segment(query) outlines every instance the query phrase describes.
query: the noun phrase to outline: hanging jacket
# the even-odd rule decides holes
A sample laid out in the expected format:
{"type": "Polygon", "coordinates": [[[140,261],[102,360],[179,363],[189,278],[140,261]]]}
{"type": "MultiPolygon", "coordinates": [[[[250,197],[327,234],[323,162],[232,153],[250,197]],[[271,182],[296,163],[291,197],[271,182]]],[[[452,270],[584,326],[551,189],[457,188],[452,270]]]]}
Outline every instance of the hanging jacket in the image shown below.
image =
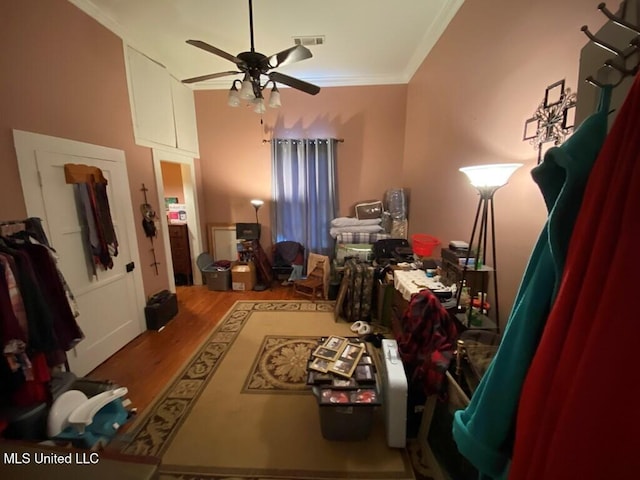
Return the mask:
{"type": "Polygon", "coordinates": [[[555,297],[564,266],[568,243],[583,196],[590,172],[606,136],[608,107],[611,89],[603,89],[598,111],[584,121],[574,133],[562,146],[549,149],[542,163],[532,171],[532,175],[541,190],[549,215],[531,255],[522,280],[498,351],[474,393],[467,408],[454,413],[453,435],[459,451],[474,465],[483,476],[491,478],[505,478],[512,453],[516,414],[522,386],[555,297]]]}
{"type": "Polygon", "coordinates": [[[524,384],[518,414],[513,462],[509,479],[556,480],[573,478],[583,480],[615,479],[620,480],[639,478],[640,458],[637,449],[640,418],[635,410],[635,403],[640,396],[635,343],[640,336],[640,326],[636,311],[638,288],[632,279],[640,266],[637,248],[640,231],[638,212],[640,205],[640,77],[638,77],[619,113],[591,174],[584,201],[571,240],[563,279],[558,295],[524,384]]]}
{"type": "Polygon", "coordinates": [[[402,319],[402,332],[397,338],[399,352],[411,386],[422,390],[425,395],[442,394],[444,379],[455,349],[457,334],[457,329],[454,322],[435,295],[429,289],[424,289],[413,295],[405,312],[402,319]]]}

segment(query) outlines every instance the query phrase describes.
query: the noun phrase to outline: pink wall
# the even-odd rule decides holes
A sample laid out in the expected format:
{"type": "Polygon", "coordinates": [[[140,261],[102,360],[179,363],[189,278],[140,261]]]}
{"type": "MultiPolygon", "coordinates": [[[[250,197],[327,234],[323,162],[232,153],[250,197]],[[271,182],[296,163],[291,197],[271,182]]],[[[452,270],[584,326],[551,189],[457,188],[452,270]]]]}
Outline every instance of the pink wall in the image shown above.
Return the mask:
{"type": "Polygon", "coordinates": [[[345,139],[338,146],[338,178],[341,215],[353,215],[353,205],[359,201],[383,198],[384,190],[401,184],[405,125],[406,85],[386,86],[323,88],[317,96],[311,96],[289,88],[281,89],[283,107],[277,110],[268,109],[261,126],[259,115],[246,107],[232,108],[226,105],[227,90],[196,91],[196,106],[200,147],[205,218],[206,222],[251,222],[255,217],[249,199],[261,198],[267,201],[259,213],[263,228],[262,245],[269,246],[271,237],[269,200],[271,196],[271,157],[269,144],[261,141],[275,137],[292,138],[310,137],[315,138],[332,137],[345,139]]]}
{"type": "MultiPolygon", "coordinates": [[[[244,108],[232,109],[226,105],[226,90],[195,92],[201,159],[195,163],[202,223],[251,221],[255,216],[249,201],[253,197],[271,198],[270,147],[261,140],[276,137],[337,137],[346,140],[338,147],[338,169],[341,215],[350,215],[355,202],[380,198],[388,188],[402,186],[411,191],[409,232],[431,233],[444,240],[468,238],[477,196],[457,168],[471,164],[518,161],[526,164],[496,196],[496,207],[503,319],[508,312],[529,254],[546,216],[540,193],[528,175],[536,160],[532,146],[521,140],[524,121],[533,113],[548,85],[564,77],[575,91],[580,47],[587,42],[579,27],[586,23],[594,32],[604,23],[595,0],[516,2],[505,0],[467,0],[409,85],[325,88],[316,97],[282,88],[283,109],[266,112],[262,126],[258,115],[244,108]]],[[[25,214],[11,130],[19,129],[122,149],[126,155],[135,217],[142,198],[140,187],[144,182],[154,199],[156,189],[150,149],[134,145],[121,40],[65,0],[4,2],[0,10],[2,17],[0,65],[0,158],[3,174],[0,178],[0,219],[24,218],[25,214]]],[[[165,288],[168,282],[165,264],[157,276],[150,267],[149,242],[136,224],[146,294],[165,288]]],[[[265,228],[264,242],[270,241],[269,203],[259,213],[265,228]]],[[[162,240],[155,242],[158,258],[164,258],[162,240]]]]}
{"type": "Polygon", "coordinates": [[[403,178],[411,193],[410,231],[434,234],[446,244],[451,239],[469,240],[477,199],[477,193],[457,168],[477,164],[519,162],[525,164],[495,196],[496,228],[499,270],[500,311],[503,323],[507,318],[528,258],[546,217],[543,199],[529,172],[536,164],[537,158],[532,146],[522,141],[524,121],[531,116],[542,99],[547,86],[564,77],[572,91],[576,91],[580,50],[587,40],[579,28],[586,23],[595,32],[604,22],[604,16],[596,10],[597,0],[517,2],[510,0],[467,0],[409,84],[407,105],[406,138],[403,178]]]}
{"type": "MultiPolygon", "coordinates": [[[[150,149],[135,146],[127,89],[122,43],[120,39],[65,0],[21,0],[1,3],[0,10],[3,25],[0,29],[0,72],[0,161],[3,169],[0,178],[0,219],[22,218],[26,215],[11,130],[18,129],[121,149],[125,152],[135,219],[141,218],[137,207],[144,201],[140,187],[143,182],[150,189],[149,198],[154,198],[156,188],[150,149]]],[[[145,292],[148,295],[168,286],[166,266],[160,265],[159,276],[150,266],[149,242],[137,220],[136,227],[145,292]]],[[[162,240],[155,241],[157,258],[164,258],[162,240]]]]}
{"type": "Polygon", "coordinates": [[[165,197],[174,197],[178,198],[178,203],[184,203],[184,193],[181,166],[180,164],[169,162],[161,162],[162,177],[165,197]]]}

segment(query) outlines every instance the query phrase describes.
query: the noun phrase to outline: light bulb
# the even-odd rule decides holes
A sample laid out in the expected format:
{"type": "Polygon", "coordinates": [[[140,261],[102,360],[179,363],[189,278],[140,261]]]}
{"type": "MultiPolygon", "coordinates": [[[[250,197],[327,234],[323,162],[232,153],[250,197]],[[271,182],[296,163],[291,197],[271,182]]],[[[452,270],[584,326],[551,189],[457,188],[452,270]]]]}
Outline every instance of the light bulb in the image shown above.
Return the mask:
{"type": "Polygon", "coordinates": [[[254,100],[255,96],[253,89],[253,85],[250,76],[246,74],[242,82],[241,89],[239,93],[241,99],[248,100],[254,100]]]}
{"type": "Polygon", "coordinates": [[[254,112],[260,114],[261,114],[265,113],[266,109],[263,98],[259,97],[260,98],[255,98],[253,102],[255,106],[254,108],[254,112]]]}
{"type": "Polygon", "coordinates": [[[281,102],[280,93],[276,86],[274,85],[273,89],[271,91],[269,99],[269,107],[272,108],[278,108],[281,106],[281,102]]]}

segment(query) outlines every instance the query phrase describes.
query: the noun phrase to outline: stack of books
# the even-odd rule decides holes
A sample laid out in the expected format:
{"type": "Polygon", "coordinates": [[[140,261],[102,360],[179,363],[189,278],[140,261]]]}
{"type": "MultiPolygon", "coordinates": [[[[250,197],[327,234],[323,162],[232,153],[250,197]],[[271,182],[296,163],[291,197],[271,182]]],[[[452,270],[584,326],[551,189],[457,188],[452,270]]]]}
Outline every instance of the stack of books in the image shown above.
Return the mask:
{"type": "Polygon", "coordinates": [[[442,255],[443,259],[451,263],[463,266],[465,265],[473,267],[475,264],[475,256],[469,252],[468,244],[466,242],[452,241],[449,245],[449,249],[442,249],[442,255]]]}

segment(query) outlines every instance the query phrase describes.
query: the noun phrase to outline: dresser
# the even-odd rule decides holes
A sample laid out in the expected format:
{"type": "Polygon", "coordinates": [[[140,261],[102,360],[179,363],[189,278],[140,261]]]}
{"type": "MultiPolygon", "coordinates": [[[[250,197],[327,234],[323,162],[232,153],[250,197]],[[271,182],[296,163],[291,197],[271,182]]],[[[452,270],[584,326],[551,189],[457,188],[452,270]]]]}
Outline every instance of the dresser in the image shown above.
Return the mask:
{"type": "Polygon", "coordinates": [[[169,236],[171,248],[172,261],[175,280],[176,285],[191,285],[193,282],[193,276],[190,250],[188,229],[186,224],[180,225],[169,225],[169,236]]]}

